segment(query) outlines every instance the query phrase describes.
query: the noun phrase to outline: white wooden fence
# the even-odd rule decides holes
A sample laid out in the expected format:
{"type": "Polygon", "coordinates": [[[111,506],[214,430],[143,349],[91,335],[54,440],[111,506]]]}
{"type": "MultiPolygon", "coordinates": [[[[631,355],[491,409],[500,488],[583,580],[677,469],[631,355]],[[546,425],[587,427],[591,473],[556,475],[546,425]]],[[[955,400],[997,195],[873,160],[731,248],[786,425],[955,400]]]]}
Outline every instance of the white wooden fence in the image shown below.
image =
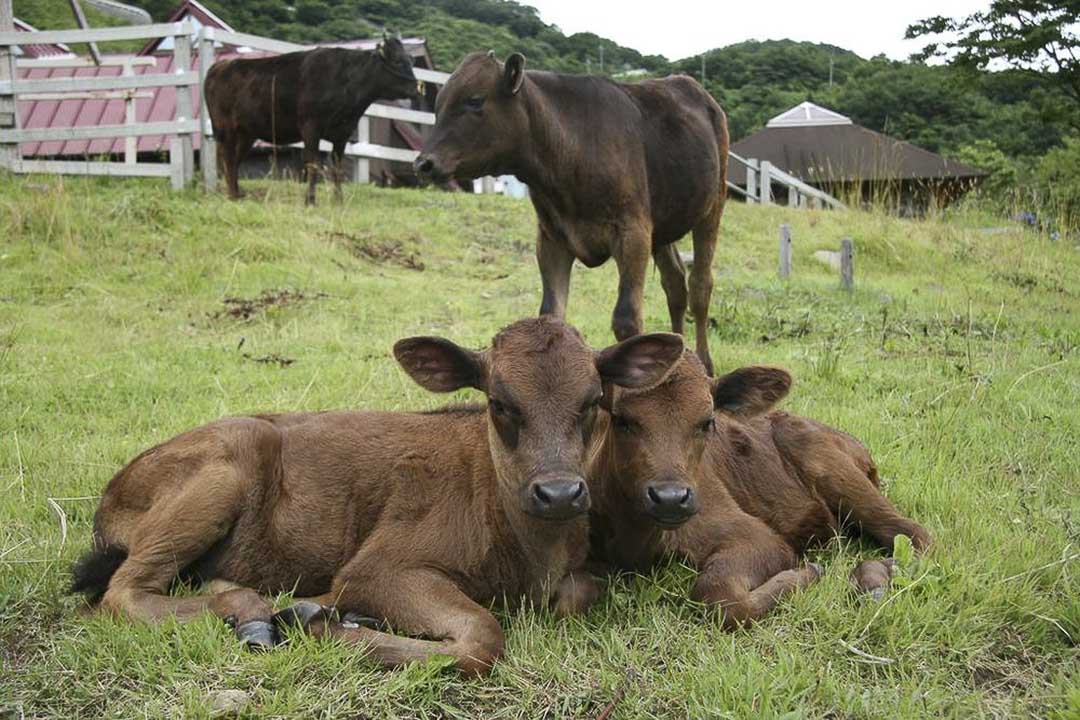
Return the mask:
{"type": "MultiPolygon", "coordinates": [[[[206,74],[215,59],[216,45],[230,45],[277,53],[310,49],[304,46],[241,33],[231,33],[186,22],[84,30],[45,31],[32,33],[8,31],[0,32],[0,166],[16,173],[43,173],[161,177],[170,177],[174,187],[182,188],[194,179],[194,136],[201,133],[202,176],[208,189],[217,186],[216,152],[209,113],[203,112],[195,119],[193,91],[201,94],[206,74]],[[135,65],[155,63],[153,58],[129,57],[105,61],[124,66],[121,76],[84,78],[19,79],[16,70],[45,67],[87,67],[91,62],[78,58],[29,60],[16,60],[11,46],[22,44],[78,43],[173,37],[173,72],[133,75],[135,65]],[[20,128],[16,102],[22,100],[61,100],[66,99],[125,99],[125,124],[31,129],[20,128]],[[21,159],[18,144],[28,142],[126,138],[124,162],[21,159]],[[170,86],[178,88],[175,119],[163,122],[136,123],[134,101],[141,96],[139,89],[170,86]],[[169,163],[137,162],[136,138],[151,135],[170,136],[169,163]],[[199,70],[192,70],[193,41],[199,52],[199,70]]],[[[347,144],[346,155],[355,161],[356,179],[363,182],[369,178],[368,158],[412,162],[418,153],[412,150],[369,143],[370,117],[434,125],[434,114],[382,104],[373,104],[358,124],[358,142],[347,144]]],[[[419,81],[443,84],[450,74],[417,68],[414,72],[419,81]]],[[[332,146],[323,140],[320,148],[328,152],[332,146]]]]}
{"type": "MultiPolygon", "coordinates": [[[[288,53],[312,47],[241,33],[196,26],[189,22],[108,28],[14,33],[0,16],[0,167],[19,173],[37,173],[169,177],[176,188],[184,187],[194,179],[194,136],[201,133],[201,167],[205,186],[212,190],[217,184],[216,150],[209,113],[203,111],[196,120],[192,92],[202,93],[206,74],[215,61],[216,47],[226,45],[273,53],[288,53]],[[124,67],[121,77],[18,79],[16,68],[89,66],[87,59],[16,60],[12,46],[22,44],[79,43],[174,37],[173,73],[133,74],[135,64],[152,64],[155,59],[134,56],[106,62],[119,63],[124,67]],[[124,99],[127,111],[124,124],[59,128],[19,129],[16,100],[75,99],[124,99]],[[117,138],[126,138],[124,162],[21,159],[18,143],[39,141],[117,138]],[[136,123],[134,104],[140,89],[165,86],[177,87],[176,118],[170,122],[136,123]],[[137,137],[149,135],[170,135],[169,164],[137,162],[137,137]],[[198,71],[192,70],[193,41],[199,54],[198,71]]],[[[753,203],[772,204],[774,185],[786,187],[789,207],[845,207],[839,200],[805,183],[764,160],[746,159],[730,152],[730,160],[744,165],[748,180],[745,189],[728,180],[729,189],[753,203]]],[[[434,126],[435,114],[375,103],[358,122],[357,142],[347,144],[345,154],[353,163],[356,182],[369,182],[369,158],[412,163],[418,153],[414,150],[370,143],[370,118],[374,117],[434,126]]],[[[415,67],[417,80],[442,85],[449,78],[448,74],[415,67]]],[[[331,144],[323,140],[321,150],[330,152],[331,144]]],[[[481,187],[490,188],[494,182],[484,182],[481,187]]],[[[0,0],[0,15],[6,4],[0,0]]]]}
{"type": "Polygon", "coordinates": [[[773,204],[773,186],[784,186],[787,191],[787,203],[789,207],[836,208],[845,208],[844,204],[834,197],[812,186],[785,172],[768,161],[744,158],[734,153],[729,152],[729,167],[732,160],[744,166],[747,180],[744,188],[728,180],[729,189],[742,196],[749,202],[755,202],[764,205],[773,204]]]}

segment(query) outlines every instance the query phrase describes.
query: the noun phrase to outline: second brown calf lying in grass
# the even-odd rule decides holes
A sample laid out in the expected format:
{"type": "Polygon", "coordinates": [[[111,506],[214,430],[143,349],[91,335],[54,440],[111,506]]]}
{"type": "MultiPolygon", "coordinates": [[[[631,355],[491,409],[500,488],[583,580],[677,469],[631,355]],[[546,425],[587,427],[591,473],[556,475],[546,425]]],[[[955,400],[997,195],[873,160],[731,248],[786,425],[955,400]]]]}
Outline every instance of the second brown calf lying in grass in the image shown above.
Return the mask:
{"type": "MultiPolygon", "coordinates": [[[[647,567],[667,556],[680,556],[700,570],[691,597],[720,607],[726,627],[742,626],[767,614],[785,594],[816,581],[821,571],[815,565],[800,566],[799,554],[812,543],[825,542],[843,527],[859,531],[890,552],[897,534],[909,535],[917,551],[927,547],[931,538],[923,527],[899,514],[879,490],[876,468],[866,448],[853,437],[817,422],[783,412],[768,412],[789,391],[791,375],[777,368],[747,367],[713,380],[690,353],[660,385],[642,390],[614,389],[604,400],[610,411],[598,421],[598,441],[588,474],[593,503],[591,522],[592,554],[600,561],[631,570],[647,567]]],[[[885,560],[868,560],[852,576],[859,589],[880,595],[888,585],[890,574],[885,560]]]]}

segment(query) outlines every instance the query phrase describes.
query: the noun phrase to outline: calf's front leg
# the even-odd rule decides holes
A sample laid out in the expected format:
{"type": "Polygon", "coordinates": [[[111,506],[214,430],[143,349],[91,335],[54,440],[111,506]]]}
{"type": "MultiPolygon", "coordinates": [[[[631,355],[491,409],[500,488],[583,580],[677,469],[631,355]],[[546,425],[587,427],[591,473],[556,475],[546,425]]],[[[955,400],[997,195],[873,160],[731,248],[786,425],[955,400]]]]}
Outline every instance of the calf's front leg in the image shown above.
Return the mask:
{"type": "Polygon", "coordinates": [[[364,627],[353,627],[329,618],[314,620],[308,629],[317,636],[327,636],[369,647],[371,656],[384,666],[394,667],[440,655],[453,656],[457,670],[468,675],[486,675],[504,650],[504,634],[494,616],[487,610],[466,596],[448,576],[434,569],[388,569],[380,573],[341,574],[334,580],[334,589],[326,596],[335,598],[336,608],[340,613],[353,612],[384,621],[394,630],[426,638],[404,637],[364,627]]]}
{"type": "Polygon", "coordinates": [[[811,564],[798,568],[795,553],[780,541],[757,544],[751,535],[714,551],[702,565],[702,570],[691,592],[691,599],[717,606],[721,610],[723,627],[729,630],[748,625],[771,612],[783,597],[796,590],[808,586],[817,580],[822,572],[818,566],[811,564]]]}

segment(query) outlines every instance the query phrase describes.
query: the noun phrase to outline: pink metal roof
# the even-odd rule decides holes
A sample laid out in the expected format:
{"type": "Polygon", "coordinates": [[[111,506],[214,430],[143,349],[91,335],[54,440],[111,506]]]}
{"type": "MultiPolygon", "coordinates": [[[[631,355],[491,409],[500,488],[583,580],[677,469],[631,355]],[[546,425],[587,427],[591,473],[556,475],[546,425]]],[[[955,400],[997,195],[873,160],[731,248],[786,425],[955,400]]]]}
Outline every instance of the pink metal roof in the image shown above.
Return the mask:
{"type": "MultiPolygon", "coordinates": [[[[72,127],[123,124],[125,119],[125,99],[69,99],[57,100],[18,101],[21,127],[27,129],[72,127]]],[[[113,139],[79,140],[22,143],[21,150],[23,157],[46,156],[70,156],[120,154],[124,152],[124,138],[113,139]]],[[[161,87],[135,90],[136,122],[167,122],[175,119],[177,87],[161,87]],[[146,93],[153,97],[137,97],[146,93]]],[[[19,79],[35,79],[81,77],[107,77],[120,75],[123,69],[118,66],[19,69],[19,79]]],[[[168,136],[145,136],[137,139],[138,152],[167,151],[169,144],[168,136]]],[[[155,57],[156,65],[135,65],[133,70],[136,75],[172,72],[173,57],[155,57]]],[[[192,87],[181,91],[192,92],[196,117],[200,116],[201,99],[192,87]]],[[[201,137],[195,135],[194,146],[199,147],[201,137]]],[[[195,59],[194,70],[199,67],[195,59]]]]}
{"type": "MultiPolygon", "coordinates": [[[[72,52],[68,46],[63,44],[33,44],[17,46],[22,50],[22,57],[33,58],[53,57],[62,56],[71,56],[72,52]]],[[[14,24],[16,31],[23,32],[35,32],[37,29],[15,17],[14,24]]]]}

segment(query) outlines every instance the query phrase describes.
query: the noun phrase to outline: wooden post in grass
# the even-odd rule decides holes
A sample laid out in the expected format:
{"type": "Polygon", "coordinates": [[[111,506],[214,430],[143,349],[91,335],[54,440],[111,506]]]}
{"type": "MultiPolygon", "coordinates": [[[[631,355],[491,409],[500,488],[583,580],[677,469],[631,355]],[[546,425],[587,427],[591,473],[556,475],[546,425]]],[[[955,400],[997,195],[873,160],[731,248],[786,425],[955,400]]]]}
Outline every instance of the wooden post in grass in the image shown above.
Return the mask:
{"type": "MultiPolygon", "coordinates": [[[[0,84],[7,84],[12,90],[0,92],[0,130],[17,130],[19,123],[14,92],[14,83],[17,77],[14,50],[12,45],[0,45],[0,84]]],[[[19,143],[0,143],[0,168],[7,168],[13,172],[17,171],[19,162],[19,143]]],[[[0,0],[0,32],[14,32],[14,21],[12,0],[0,0]]]]}
{"type": "MultiPolygon", "coordinates": [[[[174,37],[174,56],[173,71],[178,74],[187,73],[191,68],[191,35],[192,27],[189,22],[183,22],[180,28],[180,33],[174,37]]],[[[180,134],[183,163],[183,183],[185,187],[194,177],[194,162],[193,137],[196,131],[180,134]]],[[[194,118],[191,85],[177,86],[176,93],[176,121],[188,121],[194,118]]]]}
{"type": "Polygon", "coordinates": [[[844,289],[849,291],[853,289],[853,243],[851,239],[844,237],[841,242],[841,268],[841,284],[844,289]]]}
{"type": "Polygon", "coordinates": [[[781,224],[779,231],[779,274],[780,278],[785,279],[789,277],[791,270],[792,247],[791,230],[789,224],[781,224]]]}
{"type": "Polygon", "coordinates": [[[214,28],[204,27],[200,30],[198,47],[199,59],[199,82],[197,86],[200,97],[201,108],[200,113],[201,126],[200,163],[202,171],[204,187],[207,192],[215,191],[217,184],[217,150],[211,121],[205,98],[205,80],[210,68],[215,61],[214,38],[214,28]]]}
{"type": "MultiPolygon", "coordinates": [[[[354,182],[364,184],[370,184],[370,162],[367,157],[357,156],[355,160],[354,177],[354,182]]],[[[358,120],[357,135],[357,140],[358,144],[366,144],[370,143],[370,119],[365,115],[358,120]]]]}

